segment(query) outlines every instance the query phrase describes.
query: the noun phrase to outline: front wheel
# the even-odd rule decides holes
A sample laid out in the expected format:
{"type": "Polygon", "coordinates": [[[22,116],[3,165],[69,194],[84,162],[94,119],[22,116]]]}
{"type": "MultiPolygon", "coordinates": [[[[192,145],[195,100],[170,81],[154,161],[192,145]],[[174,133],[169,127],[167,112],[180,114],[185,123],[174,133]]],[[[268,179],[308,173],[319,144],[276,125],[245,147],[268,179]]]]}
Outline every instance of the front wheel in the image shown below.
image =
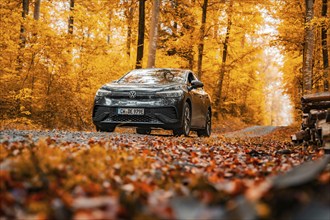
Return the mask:
{"type": "Polygon", "coordinates": [[[209,110],[206,117],[206,121],[205,128],[197,131],[198,136],[201,137],[209,137],[211,134],[211,117],[212,119],[211,111],[209,110]]]}
{"type": "Polygon", "coordinates": [[[176,136],[178,136],[182,135],[189,136],[191,125],[191,112],[189,104],[187,102],[184,104],[183,113],[183,123],[181,128],[173,130],[173,134],[176,136]]]}

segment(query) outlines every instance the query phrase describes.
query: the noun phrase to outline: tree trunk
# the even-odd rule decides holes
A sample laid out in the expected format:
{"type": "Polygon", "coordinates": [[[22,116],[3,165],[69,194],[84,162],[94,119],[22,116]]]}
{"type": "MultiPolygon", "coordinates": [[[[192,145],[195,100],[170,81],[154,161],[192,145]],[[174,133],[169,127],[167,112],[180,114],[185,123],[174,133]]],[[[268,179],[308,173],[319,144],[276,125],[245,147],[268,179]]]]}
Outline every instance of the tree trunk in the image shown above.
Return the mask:
{"type": "MultiPolygon", "coordinates": [[[[321,30],[322,47],[323,63],[323,68],[324,74],[323,72],[324,81],[323,86],[324,84],[324,91],[329,91],[329,78],[328,80],[329,74],[329,61],[328,50],[327,33],[327,29],[325,24],[323,24],[321,30]]],[[[327,18],[327,14],[328,6],[327,8],[328,0],[322,0],[322,11],[321,13],[322,17],[326,19],[327,18]]]]}
{"type": "Polygon", "coordinates": [[[187,1],[186,3],[182,1],[182,2],[177,1],[178,11],[178,15],[179,19],[182,19],[182,29],[177,27],[179,32],[177,32],[177,33],[180,38],[180,34],[182,38],[182,36],[187,35],[191,46],[187,48],[183,47],[182,46],[182,51],[180,47],[178,53],[179,51],[180,56],[185,58],[188,62],[188,67],[191,71],[194,67],[194,51],[193,47],[194,37],[193,31],[194,33],[194,28],[193,24],[189,21],[189,18],[194,19],[192,13],[187,10],[186,9],[190,7],[194,7],[195,2],[190,1],[190,5],[187,1]],[[183,10],[186,12],[181,12],[181,10],[183,10]],[[183,18],[186,16],[188,18],[183,18]],[[181,6],[178,5],[180,4],[181,6]]]}
{"type": "Polygon", "coordinates": [[[160,0],[154,0],[153,5],[151,21],[150,29],[149,50],[148,55],[148,59],[147,68],[151,68],[155,66],[156,52],[157,47],[158,31],[159,10],[160,4],[160,0]]]}
{"type": "Polygon", "coordinates": [[[313,26],[311,22],[314,16],[314,0],[305,0],[306,7],[305,22],[305,34],[304,47],[303,68],[304,90],[303,88],[304,94],[310,94],[312,91],[313,79],[312,81],[313,73],[313,62],[314,40],[314,30],[313,26]]]}
{"type": "Polygon", "coordinates": [[[75,0],[70,0],[70,14],[68,24],[68,32],[69,34],[73,34],[74,20],[73,12],[74,10],[74,6],[75,0]]]}
{"type": "Polygon", "coordinates": [[[204,46],[205,30],[205,26],[206,22],[207,12],[208,0],[204,0],[202,8],[202,20],[200,30],[199,42],[198,49],[198,62],[197,64],[198,68],[197,75],[198,73],[198,77],[201,81],[202,75],[202,63],[204,46]]]}
{"type": "MultiPolygon", "coordinates": [[[[22,23],[20,29],[20,38],[18,54],[17,59],[17,65],[16,69],[18,73],[20,73],[23,67],[23,57],[22,50],[25,46],[26,43],[25,30],[26,32],[24,24],[22,23]]],[[[24,22],[25,19],[29,12],[29,0],[22,0],[22,14],[23,22],[24,22]]]]}
{"type": "Polygon", "coordinates": [[[218,88],[218,92],[215,101],[215,111],[216,109],[215,117],[218,117],[218,113],[220,110],[222,98],[222,96],[223,82],[226,70],[226,63],[228,52],[228,46],[230,37],[230,33],[232,24],[232,16],[233,0],[230,0],[229,5],[227,12],[228,19],[227,24],[225,40],[223,44],[222,62],[221,65],[219,73],[218,88]]]}
{"type": "MultiPolygon", "coordinates": [[[[28,107],[30,113],[31,113],[30,117],[32,114],[33,110],[32,106],[32,102],[34,94],[35,82],[36,77],[35,76],[35,71],[32,71],[31,86],[31,94],[30,103],[28,107]]],[[[34,11],[33,16],[35,21],[38,21],[40,17],[40,10],[41,0],[35,0],[34,7],[34,11]]],[[[36,52],[33,52],[32,55],[31,60],[31,64],[30,62],[31,67],[30,68],[36,64],[34,64],[35,62],[36,52]]],[[[32,41],[36,42],[37,40],[37,33],[34,29],[33,34],[34,40],[32,41]]]]}
{"type": "Polygon", "coordinates": [[[130,5],[132,6],[127,9],[127,31],[126,48],[126,52],[129,58],[131,55],[131,48],[132,34],[132,30],[133,14],[133,10],[132,5],[130,5]]]}
{"type": "MultiPolygon", "coordinates": [[[[22,0],[22,18],[25,19],[29,12],[29,0],[22,0]]],[[[26,40],[24,35],[25,31],[25,29],[24,25],[21,25],[20,34],[21,34],[20,37],[21,35],[21,40],[24,44],[25,47],[25,40],[26,40]]]]}
{"type": "MultiPolygon", "coordinates": [[[[22,75],[23,63],[24,53],[23,49],[25,48],[26,44],[26,38],[25,34],[26,30],[24,24],[27,14],[28,16],[29,10],[29,0],[22,0],[22,16],[23,20],[20,27],[20,38],[18,51],[17,60],[17,66],[15,67],[18,78],[19,77],[22,75]]],[[[13,114],[20,114],[21,100],[19,97],[15,103],[14,110],[15,113],[13,114]]],[[[20,86],[15,89],[15,93],[18,94],[19,94],[20,90],[20,86]]]]}
{"type": "Polygon", "coordinates": [[[144,41],[145,23],[145,0],[139,0],[139,18],[138,31],[138,35],[137,52],[136,65],[136,69],[142,68],[143,53],[144,47],[144,41]]]}
{"type": "Polygon", "coordinates": [[[34,20],[39,20],[40,16],[40,8],[41,0],[35,0],[34,9],[34,20]]]}

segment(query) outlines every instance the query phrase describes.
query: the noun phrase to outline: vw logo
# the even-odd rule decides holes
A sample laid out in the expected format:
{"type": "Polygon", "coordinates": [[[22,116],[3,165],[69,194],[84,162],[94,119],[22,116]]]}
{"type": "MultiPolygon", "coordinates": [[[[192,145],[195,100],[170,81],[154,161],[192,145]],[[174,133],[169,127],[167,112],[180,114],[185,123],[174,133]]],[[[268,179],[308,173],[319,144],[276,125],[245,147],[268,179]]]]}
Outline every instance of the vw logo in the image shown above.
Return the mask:
{"type": "Polygon", "coordinates": [[[131,99],[135,98],[137,94],[136,95],[136,91],[131,91],[129,92],[129,96],[131,99]]]}

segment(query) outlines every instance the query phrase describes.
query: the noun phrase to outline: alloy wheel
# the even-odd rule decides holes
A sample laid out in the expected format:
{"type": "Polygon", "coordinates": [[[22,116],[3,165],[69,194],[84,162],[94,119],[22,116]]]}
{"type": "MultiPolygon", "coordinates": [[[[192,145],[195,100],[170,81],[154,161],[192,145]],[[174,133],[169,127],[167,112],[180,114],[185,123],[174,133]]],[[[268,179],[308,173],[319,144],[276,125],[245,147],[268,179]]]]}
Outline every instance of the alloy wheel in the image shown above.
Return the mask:
{"type": "Polygon", "coordinates": [[[206,135],[209,136],[210,136],[211,132],[211,113],[212,112],[208,111],[207,117],[206,121],[207,119],[206,126],[206,135]]]}
{"type": "Polygon", "coordinates": [[[188,136],[190,132],[191,118],[190,108],[188,104],[186,102],[184,110],[184,135],[187,136],[188,136]]]}

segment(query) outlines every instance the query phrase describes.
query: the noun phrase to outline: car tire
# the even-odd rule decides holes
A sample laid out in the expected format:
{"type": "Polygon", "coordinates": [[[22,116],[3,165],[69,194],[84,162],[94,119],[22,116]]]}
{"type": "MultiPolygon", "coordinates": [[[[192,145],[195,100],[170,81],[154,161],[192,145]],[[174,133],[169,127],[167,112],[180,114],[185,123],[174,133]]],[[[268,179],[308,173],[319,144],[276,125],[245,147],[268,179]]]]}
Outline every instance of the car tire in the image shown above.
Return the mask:
{"type": "Polygon", "coordinates": [[[137,134],[141,134],[148,135],[151,133],[151,129],[149,128],[137,128],[136,131],[137,134]]]}
{"type": "Polygon", "coordinates": [[[210,137],[211,133],[212,119],[212,115],[210,110],[209,110],[206,116],[206,121],[205,128],[197,131],[198,136],[201,137],[210,137]]]}
{"type": "Polygon", "coordinates": [[[191,110],[189,105],[187,102],[184,104],[183,111],[183,120],[182,127],[178,129],[173,130],[173,134],[176,136],[181,136],[183,134],[185,136],[189,136],[190,131],[191,127],[191,110]]]}
{"type": "Polygon", "coordinates": [[[111,126],[109,126],[105,128],[101,128],[96,126],[96,130],[99,132],[112,132],[116,129],[115,128],[114,126],[109,127],[111,126]]]}

